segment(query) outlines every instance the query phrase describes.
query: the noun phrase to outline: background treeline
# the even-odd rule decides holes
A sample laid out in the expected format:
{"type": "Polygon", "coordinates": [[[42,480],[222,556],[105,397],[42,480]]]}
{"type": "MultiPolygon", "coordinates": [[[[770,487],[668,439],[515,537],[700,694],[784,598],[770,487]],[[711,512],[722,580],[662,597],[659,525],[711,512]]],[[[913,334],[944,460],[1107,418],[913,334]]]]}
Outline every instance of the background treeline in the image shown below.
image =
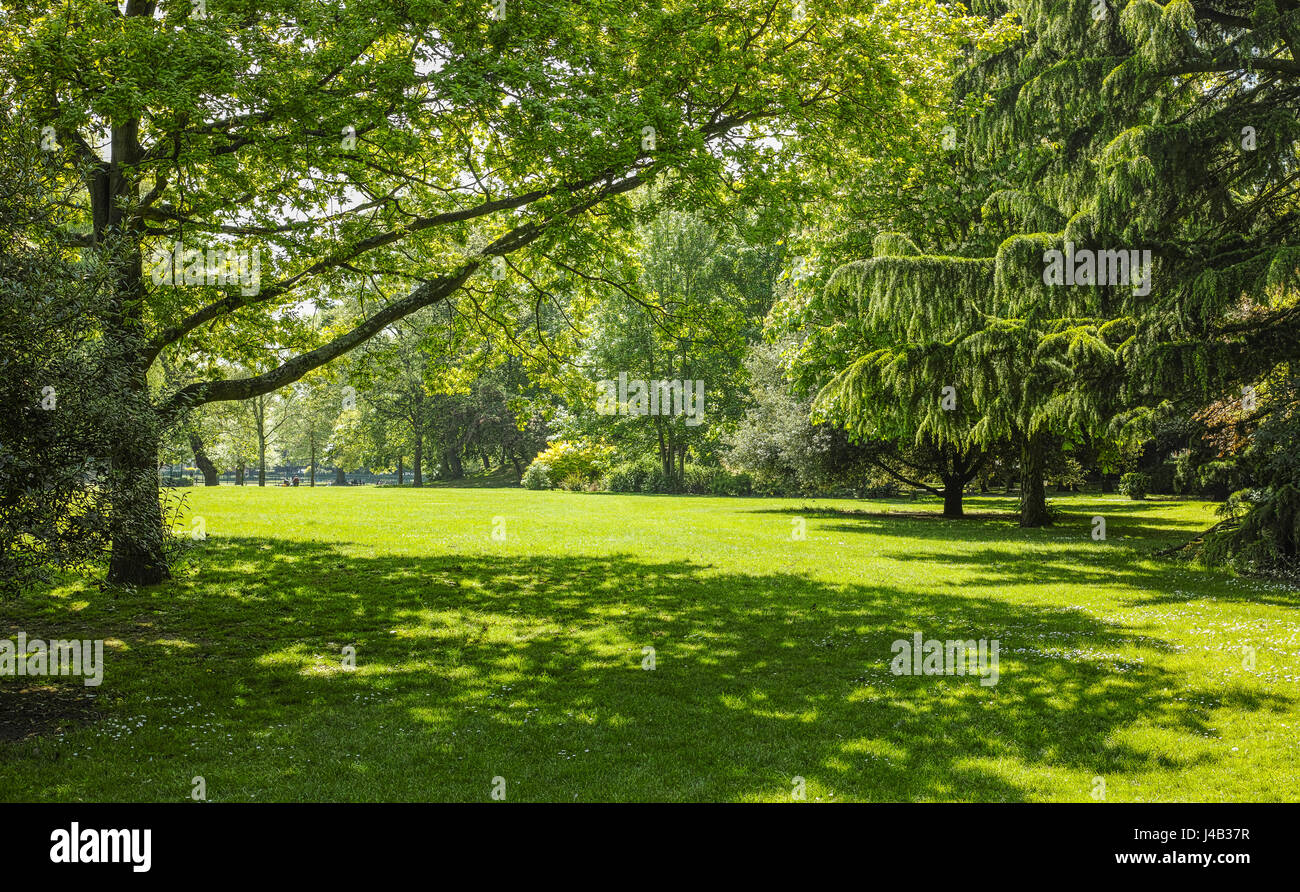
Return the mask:
{"type": "MultiPolygon", "coordinates": [[[[608,288],[580,326],[571,317],[540,320],[541,330],[577,334],[569,357],[542,372],[529,372],[548,363],[460,325],[449,308],[420,313],[319,374],[263,397],[218,404],[173,433],[165,458],[179,484],[231,482],[248,486],[297,474],[303,485],[372,481],[411,486],[484,477],[541,488],[657,493],[879,496],[915,492],[948,497],[948,512],[960,516],[963,492],[1018,493],[1021,482],[1020,456],[1009,442],[964,449],[919,442],[914,435],[855,437],[831,421],[813,421],[815,390],[790,382],[796,336],[776,331],[771,315],[779,297],[805,287],[786,235],[751,242],[743,224],[668,213],[639,228],[629,257],[639,272],[638,289],[608,288]],[[596,383],[622,373],[632,378],[705,381],[704,422],[693,427],[676,415],[605,415],[598,413],[596,383]]],[[[1123,441],[1092,437],[1085,430],[1049,441],[1043,467],[1044,483],[1058,491],[1196,496],[1224,501],[1251,479],[1241,457],[1252,442],[1241,404],[1220,398],[1185,413],[1166,406],[1139,435],[1123,441]]]]}

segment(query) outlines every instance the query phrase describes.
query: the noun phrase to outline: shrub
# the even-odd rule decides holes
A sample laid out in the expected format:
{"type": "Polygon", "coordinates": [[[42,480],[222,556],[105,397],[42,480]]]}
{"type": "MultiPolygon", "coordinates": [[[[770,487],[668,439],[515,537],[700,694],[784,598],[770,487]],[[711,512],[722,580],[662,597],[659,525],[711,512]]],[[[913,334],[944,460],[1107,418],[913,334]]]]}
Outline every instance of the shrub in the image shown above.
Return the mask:
{"type": "Polygon", "coordinates": [[[558,440],[552,443],[534,459],[534,464],[546,465],[550,481],[560,481],[569,488],[583,488],[600,480],[607,469],[613,449],[602,444],[579,441],[558,440]]]}
{"type": "Polygon", "coordinates": [[[598,483],[593,481],[589,481],[580,475],[572,473],[558,481],[558,488],[568,491],[588,491],[595,487],[598,487],[598,483]]]}
{"type": "Polygon", "coordinates": [[[753,478],[747,473],[731,473],[723,469],[719,469],[710,480],[709,491],[716,495],[723,496],[746,496],[751,494],[753,490],[753,478]]]}
{"type": "Polygon", "coordinates": [[[682,482],[684,491],[693,494],[704,494],[711,491],[712,483],[716,476],[726,472],[718,468],[707,468],[696,465],[687,465],[682,482]]]}
{"type": "Polygon", "coordinates": [[[1145,498],[1150,488],[1150,479],[1147,474],[1139,472],[1132,472],[1122,475],[1119,485],[1119,491],[1134,500],[1141,500],[1145,498]]]}
{"type": "Polygon", "coordinates": [[[656,466],[648,471],[643,487],[642,491],[648,493],[668,493],[673,491],[672,486],[672,478],[665,474],[661,467],[656,466]]]}
{"type": "Polygon", "coordinates": [[[530,490],[538,490],[549,489],[552,485],[549,472],[549,468],[545,463],[534,461],[527,469],[521,478],[521,485],[530,490]]]}
{"type": "Polygon", "coordinates": [[[643,491],[648,472],[647,468],[640,463],[625,463],[613,467],[605,479],[605,487],[608,491],[623,493],[637,493],[643,491]]]}
{"type": "Polygon", "coordinates": [[[728,494],[739,496],[748,496],[752,494],[753,490],[753,478],[749,473],[744,472],[731,475],[731,492],[728,494]]]}

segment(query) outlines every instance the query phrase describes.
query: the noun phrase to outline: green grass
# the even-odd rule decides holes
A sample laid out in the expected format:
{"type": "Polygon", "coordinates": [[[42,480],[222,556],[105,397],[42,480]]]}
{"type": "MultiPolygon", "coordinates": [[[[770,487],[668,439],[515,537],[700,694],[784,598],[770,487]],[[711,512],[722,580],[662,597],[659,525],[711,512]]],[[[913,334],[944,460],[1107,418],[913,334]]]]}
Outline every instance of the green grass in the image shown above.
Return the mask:
{"type": "MultiPolygon", "coordinates": [[[[1021,530],[1007,498],[970,499],[971,519],[883,515],[938,510],[934,503],[624,496],[498,489],[222,488],[191,491],[188,501],[209,535],[173,583],[116,598],[80,584],[1,606],[0,636],[107,638],[105,681],[97,690],[60,678],[47,685],[70,698],[95,692],[93,721],[66,719],[64,732],[0,742],[0,800],[185,800],[201,775],[210,800],[489,800],[494,777],[505,777],[508,800],[791,800],[792,777],[804,777],[809,801],[986,800],[1091,800],[1095,777],[1105,778],[1107,801],[1300,800],[1300,595],[1292,589],[1154,558],[1151,553],[1213,523],[1211,504],[1096,497],[1054,498],[1062,514],[1054,529],[1021,530]],[[891,643],[916,632],[935,638],[997,638],[1001,643],[1000,682],[987,688],[972,677],[893,676],[891,643]],[[1107,517],[1108,540],[1092,541],[1090,517],[1107,517]],[[806,519],[807,541],[792,541],[793,519],[806,519]],[[357,648],[355,671],[340,666],[347,645],[357,648]],[[1243,669],[1242,646],[1257,649],[1254,670],[1243,669]],[[641,669],[645,646],[655,647],[656,669],[641,669]],[[494,517],[505,519],[506,541],[493,540],[494,517]]],[[[30,679],[5,678],[10,695],[30,679]]]]}

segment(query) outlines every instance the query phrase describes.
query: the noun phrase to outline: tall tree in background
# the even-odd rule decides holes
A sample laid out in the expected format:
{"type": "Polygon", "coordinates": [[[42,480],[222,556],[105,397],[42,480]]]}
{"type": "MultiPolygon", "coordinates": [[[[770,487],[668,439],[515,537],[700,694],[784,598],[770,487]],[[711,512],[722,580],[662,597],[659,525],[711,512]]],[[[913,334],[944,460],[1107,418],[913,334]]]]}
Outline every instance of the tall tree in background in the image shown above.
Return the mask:
{"type": "Polygon", "coordinates": [[[631,380],[687,383],[703,382],[703,415],[690,423],[675,412],[678,404],[659,407],[660,415],[617,414],[592,416],[587,429],[594,435],[622,444],[626,451],[657,455],[666,479],[682,477],[688,452],[716,439],[721,427],[739,418],[744,381],[743,357],[746,342],[771,304],[771,286],[741,262],[744,248],[735,234],[696,215],[667,212],[644,228],[637,256],[641,271],[635,290],[608,294],[597,313],[591,347],[585,359],[595,380],[616,381],[621,373],[631,380]]]}
{"type": "Polygon", "coordinates": [[[296,394],[289,409],[288,429],[285,440],[291,456],[307,467],[308,486],[315,487],[319,463],[338,458],[339,451],[334,441],[339,416],[353,400],[351,393],[343,390],[329,368],[306,375],[292,386],[296,394]]]}
{"type": "MultiPolygon", "coordinates": [[[[429,322],[427,314],[419,314],[403,322],[392,325],[379,337],[372,340],[357,356],[351,372],[351,380],[361,383],[358,396],[367,402],[377,420],[392,427],[392,443],[408,446],[412,457],[413,486],[421,487],[424,481],[425,445],[434,406],[426,387],[426,377],[431,360],[424,344],[429,322]]],[[[397,459],[400,465],[403,453],[399,448],[397,459]]]]}

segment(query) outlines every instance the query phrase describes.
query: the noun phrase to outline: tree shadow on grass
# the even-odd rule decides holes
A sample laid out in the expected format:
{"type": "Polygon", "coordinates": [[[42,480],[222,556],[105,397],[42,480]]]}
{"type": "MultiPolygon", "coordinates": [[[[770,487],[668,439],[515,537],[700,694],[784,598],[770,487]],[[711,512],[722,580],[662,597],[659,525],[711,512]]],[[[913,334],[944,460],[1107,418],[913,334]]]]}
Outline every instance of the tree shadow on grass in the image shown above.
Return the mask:
{"type": "MultiPolygon", "coordinates": [[[[1005,538],[1008,530],[1020,529],[1013,500],[982,498],[967,500],[967,510],[962,518],[943,516],[941,503],[932,499],[930,503],[903,501],[891,502],[887,509],[865,508],[848,509],[815,507],[763,508],[753,512],[831,519],[839,518],[853,523],[831,528],[847,532],[864,532],[911,537],[951,538],[957,528],[964,528],[961,534],[987,538],[1005,538]],[[980,510],[989,507],[1000,507],[1005,502],[1006,510],[980,510]]],[[[1208,526],[1203,522],[1154,514],[1142,503],[1099,501],[1092,502],[1072,501],[1066,507],[1048,500],[1054,516],[1052,526],[1024,531],[1024,535],[1057,536],[1075,531],[1084,539],[1090,538],[1094,516],[1106,518],[1108,538],[1138,537],[1155,540],[1160,546],[1184,540],[1208,526]]]]}
{"type": "Polygon", "coordinates": [[[1014,585],[1028,584],[1051,587],[1073,585],[1126,590],[1123,602],[1128,608],[1185,603],[1209,597],[1216,601],[1261,604],[1293,609],[1300,608],[1300,592],[1281,585],[1264,586],[1246,583],[1231,587],[1224,585],[1230,578],[1220,571],[1196,565],[1170,565],[1157,561],[1140,562],[1124,549],[1109,548],[1105,543],[1082,542],[1053,556],[1040,549],[1029,551],[1004,546],[964,550],[957,554],[900,550],[882,552],[881,556],[899,562],[923,561],[951,570],[963,586],[1002,589],[1014,585]],[[1206,592],[1206,585],[1213,585],[1213,593],[1206,592]],[[1081,560],[1080,551],[1092,556],[1081,560]]]}
{"type": "MultiPolygon", "coordinates": [[[[1165,644],[1074,610],[1047,609],[986,595],[918,594],[883,584],[827,585],[787,573],[720,573],[701,563],[616,556],[347,556],[328,544],[209,538],[200,568],[187,580],[153,591],[122,596],[111,614],[92,604],[83,620],[122,640],[106,672],[105,692],[153,719],[137,741],[159,778],[185,777],[175,798],[187,796],[189,777],[204,775],[212,799],[487,800],[494,776],[507,779],[510,800],[724,800],[788,797],[794,775],[840,799],[883,801],[938,799],[1015,801],[1053,793],[1083,800],[1092,788],[1053,789],[1051,776],[1106,776],[1188,768],[1216,758],[1204,751],[1153,749],[1119,739],[1136,723],[1179,735],[1213,735],[1213,721],[1187,680],[1145,660],[1112,658],[1125,646],[1159,654],[1165,644]],[[893,642],[920,632],[927,638],[1001,641],[999,683],[983,687],[977,677],[894,676],[889,669],[893,642]],[[186,697],[198,700],[207,718],[190,728],[172,717],[186,697]],[[355,670],[342,667],[347,648],[355,648],[355,670]],[[642,666],[653,647],[654,670],[642,666]]],[[[123,798],[98,792],[132,782],[139,798],[166,797],[138,776],[139,765],[103,756],[81,782],[35,770],[18,790],[29,797],[123,798]]],[[[1285,709],[1287,699],[1261,693],[1239,709],[1285,709]]]]}
{"type": "Polygon", "coordinates": [[[1232,578],[1224,571],[1156,555],[1155,550],[1170,538],[1180,542],[1184,535],[1170,533],[1175,520],[1162,527],[1109,517],[1106,540],[1092,540],[1088,514],[1062,514],[1052,528],[1023,530],[1006,518],[989,521],[831,509],[765,509],[761,512],[839,521],[809,525],[809,534],[842,533],[867,534],[910,544],[927,540],[962,544],[960,551],[901,549],[879,551],[881,557],[902,562],[924,562],[950,571],[964,585],[990,587],[1025,584],[1046,585],[1074,585],[1082,583],[1098,587],[1139,589],[1144,595],[1128,600],[1127,607],[1183,603],[1205,597],[1201,583],[1213,584],[1215,600],[1264,604],[1292,608],[1300,607],[1300,591],[1280,583],[1269,585],[1235,580],[1232,586],[1223,585],[1232,578]]]}

